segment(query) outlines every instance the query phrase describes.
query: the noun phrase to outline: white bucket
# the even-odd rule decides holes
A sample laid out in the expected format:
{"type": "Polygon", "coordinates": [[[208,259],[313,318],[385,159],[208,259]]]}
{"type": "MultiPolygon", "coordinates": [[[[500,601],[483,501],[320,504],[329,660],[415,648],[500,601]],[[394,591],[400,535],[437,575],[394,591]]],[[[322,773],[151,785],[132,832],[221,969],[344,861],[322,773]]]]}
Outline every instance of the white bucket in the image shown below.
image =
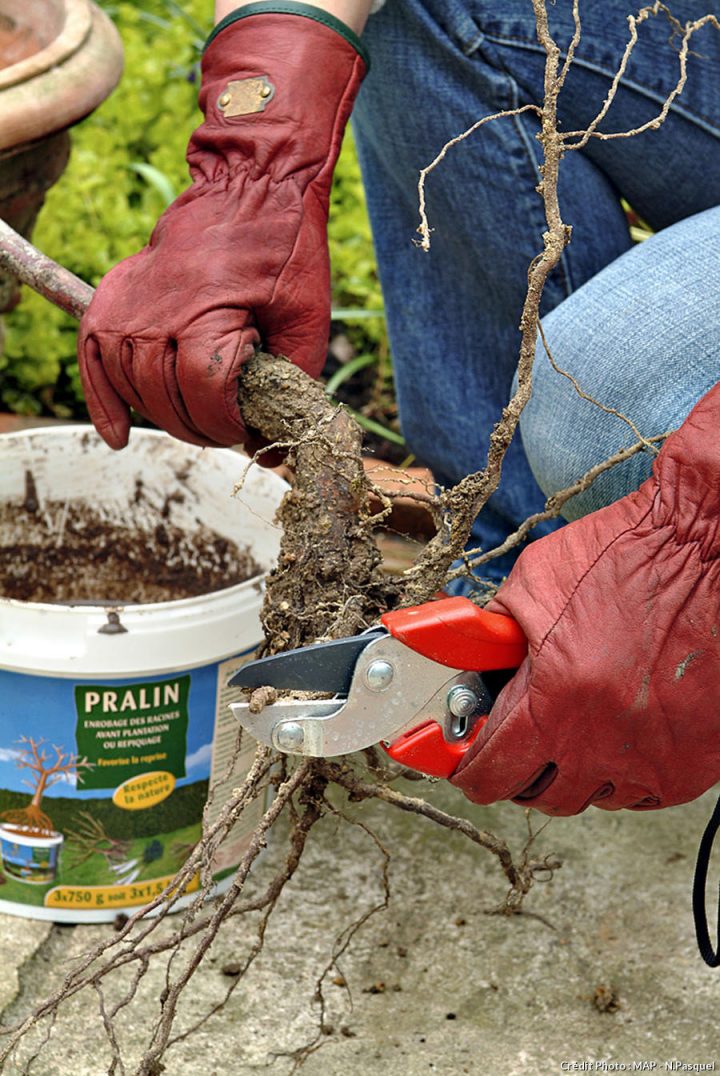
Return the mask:
{"type": "MultiPolygon", "coordinates": [[[[98,922],[143,905],[163,890],[200,836],[208,786],[214,789],[210,822],[247,770],[256,744],[247,742],[232,772],[227,772],[239,731],[228,707],[238,694],[226,686],[230,675],[251,656],[262,635],[259,618],[263,582],[258,578],[196,597],[138,605],[49,604],[0,599],[0,912],[64,922],[98,922]],[[46,818],[43,830],[23,824],[32,796],[46,818]],[[38,801],[38,781],[57,765],[55,774],[46,778],[38,801]]],[[[173,503],[171,523],[192,533],[201,524],[250,551],[263,573],[275,563],[281,534],[273,519],[286,485],[275,474],[253,466],[238,497],[231,494],[247,468],[247,458],[233,451],[194,448],[155,431],[134,429],[128,449],[112,453],[88,426],[44,427],[0,436],[0,502],[23,503],[28,471],[32,472],[41,512],[45,502],[84,501],[116,518],[131,511],[140,478],[146,511],[159,511],[181,479],[183,495],[173,503]]],[[[246,816],[229,835],[215,863],[217,883],[229,877],[247,845],[256,817],[246,816]]]]}

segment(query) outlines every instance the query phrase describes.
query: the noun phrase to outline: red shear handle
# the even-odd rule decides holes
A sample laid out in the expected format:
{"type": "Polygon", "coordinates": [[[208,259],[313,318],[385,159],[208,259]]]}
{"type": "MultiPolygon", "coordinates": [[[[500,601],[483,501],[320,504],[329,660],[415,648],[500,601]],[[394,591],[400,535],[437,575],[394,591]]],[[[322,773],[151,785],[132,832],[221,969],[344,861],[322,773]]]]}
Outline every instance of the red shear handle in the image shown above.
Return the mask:
{"type": "Polygon", "coordinates": [[[527,640],[519,624],[511,617],[486,611],[475,605],[467,598],[453,597],[387,613],[380,620],[391,634],[417,653],[449,667],[466,671],[487,671],[519,667],[527,653],[527,640]]]}
{"type": "Polygon", "coordinates": [[[464,756],[476,739],[487,719],[483,718],[477,722],[471,735],[466,739],[452,743],[445,741],[441,728],[435,721],[431,721],[407,733],[384,749],[395,761],[408,768],[434,777],[449,778],[456,770],[464,756]]]}

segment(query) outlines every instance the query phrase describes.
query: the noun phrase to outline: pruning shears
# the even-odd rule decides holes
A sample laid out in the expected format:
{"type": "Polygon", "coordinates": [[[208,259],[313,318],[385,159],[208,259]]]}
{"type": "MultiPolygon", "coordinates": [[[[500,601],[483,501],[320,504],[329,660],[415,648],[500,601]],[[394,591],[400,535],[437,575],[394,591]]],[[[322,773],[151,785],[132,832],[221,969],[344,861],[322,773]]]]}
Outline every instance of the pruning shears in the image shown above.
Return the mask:
{"type": "Polygon", "coordinates": [[[384,614],[379,625],[357,636],[312,645],[249,662],[233,675],[229,685],[252,689],[264,686],[307,692],[332,693],[333,698],[311,699],[282,698],[253,714],[248,702],[230,705],[241,724],[254,738],[285,753],[324,757],[337,756],[380,744],[396,762],[431,776],[450,777],[479,734],[502,687],[510,680],[527,653],[527,639],[514,618],[483,610],[464,597],[437,600],[384,614]]]}

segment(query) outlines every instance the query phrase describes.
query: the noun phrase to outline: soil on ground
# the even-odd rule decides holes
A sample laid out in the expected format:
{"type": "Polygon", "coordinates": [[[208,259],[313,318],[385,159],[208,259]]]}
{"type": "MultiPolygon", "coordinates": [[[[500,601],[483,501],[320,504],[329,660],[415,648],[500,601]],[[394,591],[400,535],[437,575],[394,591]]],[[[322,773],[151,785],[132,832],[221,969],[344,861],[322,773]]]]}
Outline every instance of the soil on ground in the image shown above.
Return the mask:
{"type": "Polygon", "coordinates": [[[192,531],[181,529],[170,521],[171,496],[162,511],[152,512],[145,505],[123,523],[88,501],[45,501],[41,508],[35,495],[31,472],[27,472],[25,500],[0,504],[0,596],[28,602],[128,604],[166,601],[197,596],[230,587],[262,573],[248,550],[200,524],[192,531]]]}

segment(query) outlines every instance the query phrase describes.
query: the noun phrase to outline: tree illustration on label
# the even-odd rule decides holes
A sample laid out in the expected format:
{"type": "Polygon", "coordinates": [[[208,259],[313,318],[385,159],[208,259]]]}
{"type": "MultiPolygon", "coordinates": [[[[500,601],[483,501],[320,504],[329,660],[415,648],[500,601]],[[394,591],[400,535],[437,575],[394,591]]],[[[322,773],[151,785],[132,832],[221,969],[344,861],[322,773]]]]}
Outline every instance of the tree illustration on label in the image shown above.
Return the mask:
{"type": "Polygon", "coordinates": [[[92,763],[75,752],[66,751],[64,747],[56,745],[45,745],[45,740],[22,736],[17,742],[20,746],[15,763],[17,768],[30,771],[30,779],[22,782],[32,789],[32,798],[27,807],[7,810],[0,815],[4,822],[38,835],[52,835],[55,831],[53,822],[41,807],[43,797],[49,788],[61,781],[77,780],[79,773],[92,769],[92,763]]]}

